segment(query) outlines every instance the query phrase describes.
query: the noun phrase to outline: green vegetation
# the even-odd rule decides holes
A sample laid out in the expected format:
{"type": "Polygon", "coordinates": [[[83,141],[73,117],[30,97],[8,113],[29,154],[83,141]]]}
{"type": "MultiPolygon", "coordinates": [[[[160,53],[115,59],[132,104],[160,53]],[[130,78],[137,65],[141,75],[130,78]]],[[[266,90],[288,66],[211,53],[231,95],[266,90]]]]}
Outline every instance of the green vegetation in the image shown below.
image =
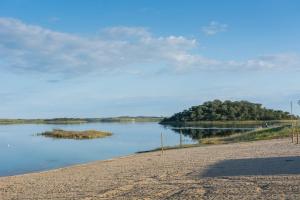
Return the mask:
{"type": "MultiPolygon", "coordinates": [[[[199,139],[199,143],[195,144],[185,144],[181,146],[180,145],[172,146],[165,146],[163,151],[167,150],[185,148],[198,147],[208,145],[226,144],[231,143],[246,142],[262,140],[278,139],[283,138],[291,137],[292,133],[296,134],[298,132],[300,135],[300,127],[294,128],[290,126],[285,125],[283,126],[279,126],[268,128],[258,128],[254,130],[251,131],[238,133],[231,135],[223,137],[213,137],[203,138],[199,139]]],[[[161,151],[161,148],[157,148],[152,150],[146,151],[142,151],[136,153],[139,153],[152,152],[157,151],[161,151]]]]}
{"type": "Polygon", "coordinates": [[[299,132],[300,130],[299,128],[294,128],[294,130],[289,126],[276,126],[278,127],[264,128],[259,128],[249,132],[234,134],[229,136],[223,137],[218,137],[204,138],[200,140],[199,139],[199,143],[204,144],[222,144],[231,143],[242,142],[253,141],[262,140],[277,139],[281,138],[290,137],[292,133],[292,131],[297,132],[299,132]]]}
{"type": "Polygon", "coordinates": [[[125,122],[123,123],[132,122],[158,122],[162,120],[164,118],[160,117],[153,117],[141,116],[135,117],[124,116],[120,117],[102,118],[63,118],[43,119],[0,119],[0,125],[19,124],[75,124],[88,123],[109,122],[125,122]]]}
{"type": "Polygon", "coordinates": [[[185,124],[192,123],[192,124],[205,122],[210,123],[226,123],[230,122],[247,123],[254,123],[258,121],[287,120],[294,120],[298,118],[297,116],[291,115],[287,112],[282,111],[278,110],[274,110],[265,108],[260,104],[253,103],[246,101],[227,101],[229,100],[223,102],[219,100],[215,100],[206,102],[198,106],[194,106],[189,109],[182,112],[177,113],[172,116],[168,118],[165,118],[159,123],[164,124],[185,124]]]}
{"type": "Polygon", "coordinates": [[[112,133],[108,132],[98,131],[94,130],[78,131],[67,131],[59,129],[54,129],[51,131],[47,131],[39,134],[37,135],[42,135],[48,137],[58,138],[75,139],[90,139],[107,137],[112,135],[112,133]]]}

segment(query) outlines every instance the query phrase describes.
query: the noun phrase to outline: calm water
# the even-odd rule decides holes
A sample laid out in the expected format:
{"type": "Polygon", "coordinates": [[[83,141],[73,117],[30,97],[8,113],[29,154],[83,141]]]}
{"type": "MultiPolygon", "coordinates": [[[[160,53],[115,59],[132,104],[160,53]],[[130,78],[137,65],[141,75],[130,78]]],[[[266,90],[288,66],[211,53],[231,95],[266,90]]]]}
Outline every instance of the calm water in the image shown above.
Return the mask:
{"type": "MultiPolygon", "coordinates": [[[[33,124],[21,125],[4,125],[0,126],[0,176],[14,175],[26,173],[34,171],[40,171],[82,163],[91,161],[107,159],[126,155],[141,151],[150,150],[160,146],[160,133],[163,132],[164,136],[164,144],[170,146],[179,145],[179,129],[169,128],[160,125],[156,123],[94,123],[92,124],[68,125],[37,125],[33,124]],[[89,140],[54,139],[41,136],[36,136],[36,134],[47,130],[51,130],[54,128],[59,128],[67,130],[83,130],[92,129],[109,131],[113,133],[113,136],[105,138],[89,140]]],[[[206,137],[212,134],[224,135],[229,134],[228,131],[238,131],[230,129],[210,129],[204,128],[196,129],[188,128],[183,130],[183,143],[188,144],[197,142],[197,138],[206,137]]]]}

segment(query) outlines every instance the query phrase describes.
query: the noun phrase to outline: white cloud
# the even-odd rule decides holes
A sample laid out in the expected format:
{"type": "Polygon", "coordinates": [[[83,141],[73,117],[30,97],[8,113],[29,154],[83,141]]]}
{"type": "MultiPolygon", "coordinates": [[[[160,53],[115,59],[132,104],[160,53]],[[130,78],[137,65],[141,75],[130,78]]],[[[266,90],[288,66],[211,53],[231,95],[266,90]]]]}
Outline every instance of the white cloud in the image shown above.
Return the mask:
{"type": "Polygon", "coordinates": [[[151,64],[164,63],[167,65],[174,65],[176,61],[176,57],[186,53],[197,46],[195,40],[186,38],[181,36],[153,37],[145,28],[133,27],[114,27],[103,30],[101,35],[97,37],[83,37],[72,34],[53,31],[39,26],[29,25],[15,19],[5,18],[0,18],[0,56],[4,59],[0,67],[5,67],[14,70],[29,70],[53,72],[65,72],[80,73],[93,70],[102,71],[132,71],[131,67],[146,64],[151,64]]]}
{"type": "Polygon", "coordinates": [[[228,25],[226,24],[222,24],[218,22],[214,21],[211,21],[208,26],[203,26],[201,30],[202,30],[202,32],[209,36],[214,35],[221,32],[227,31],[228,25]]]}
{"type": "Polygon", "coordinates": [[[0,69],[8,69],[12,71],[31,72],[59,73],[64,74],[73,75],[91,72],[105,73],[110,72],[132,73],[136,74],[151,70],[148,66],[153,66],[153,70],[158,65],[169,71],[183,72],[193,70],[250,70],[291,68],[296,69],[300,69],[300,56],[297,54],[282,54],[263,56],[243,61],[225,61],[207,58],[199,54],[195,53],[198,47],[198,43],[195,39],[191,39],[181,36],[174,36],[158,37],[154,36],[146,28],[140,27],[113,27],[102,30],[100,35],[96,37],[87,37],[79,36],[74,34],[59,32],[43,28],[39,26],[25,24],[21,21],[9,18],[0,18],[0,69]]]}

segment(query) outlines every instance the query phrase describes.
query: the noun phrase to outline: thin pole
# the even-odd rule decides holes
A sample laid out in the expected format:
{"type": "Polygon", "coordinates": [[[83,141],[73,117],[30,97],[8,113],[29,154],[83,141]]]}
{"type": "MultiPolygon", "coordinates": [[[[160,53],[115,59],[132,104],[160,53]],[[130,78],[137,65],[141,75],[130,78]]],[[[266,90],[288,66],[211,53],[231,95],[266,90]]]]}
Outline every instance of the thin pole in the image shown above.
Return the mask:
{"type": "Polygon", "coordinates": [[[297,122],[296,120],[294,129],[296,133],[296,138],[297,136],[296,140],[296,144],[300,143],[299,142],[299,131],[297,129],[297,122]]]}
{"type": "Polygon", "coordinates": [[[299,135],[297,131],[296,132],[297,139],[296,137],[297,141],[296,139],[296,144],[300,143],[299,142],[299,135]]]}
{"type": "Polygon", "coordinates": [[[163,142],[163,133],[161,133],[161,149],[162,155],[164,153],[163,142]]]}
{"type": "Polygon", "coordinates": [[[182,146],[182,130],[180,130],[180,149],[182,146]]]}
{"type": "MultiPolygon", "coordinates": [[[[294,142],[294,132],[293,121],[292,122],[292,128],[291,126],[292,130],[291,136],[292,142],[293,144],[294,142]]],[[[290,105],[291,112],[290,110],[291,116],[291,120],[293,120],[292,118],[293,112],[293,103],[291,100],[290,105]]]]}

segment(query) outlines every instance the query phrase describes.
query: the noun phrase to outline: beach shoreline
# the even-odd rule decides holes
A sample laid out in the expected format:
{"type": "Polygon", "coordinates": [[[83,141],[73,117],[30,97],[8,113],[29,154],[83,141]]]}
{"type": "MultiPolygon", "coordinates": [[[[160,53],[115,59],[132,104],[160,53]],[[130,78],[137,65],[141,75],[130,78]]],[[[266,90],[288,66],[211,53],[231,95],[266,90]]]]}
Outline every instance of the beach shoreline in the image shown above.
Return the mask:
{"type": "Polygon", "coordinates": [[[187,199],[211,199],[221,199],[225,197],[230,199],[253,199],[253,195],[258,198],[282,197],[292,199],[300,199],[300,171],[297,167],[300,163],[300,146],[294,145],[287,139],[269,140],[197,147],[170,150],[163,152],[155,152],[136,154],[60,168],[52,170],[5,177],[0,177],[0,199],[6,200],[15,199],[178,199],[182,198],[187,199]]]}

